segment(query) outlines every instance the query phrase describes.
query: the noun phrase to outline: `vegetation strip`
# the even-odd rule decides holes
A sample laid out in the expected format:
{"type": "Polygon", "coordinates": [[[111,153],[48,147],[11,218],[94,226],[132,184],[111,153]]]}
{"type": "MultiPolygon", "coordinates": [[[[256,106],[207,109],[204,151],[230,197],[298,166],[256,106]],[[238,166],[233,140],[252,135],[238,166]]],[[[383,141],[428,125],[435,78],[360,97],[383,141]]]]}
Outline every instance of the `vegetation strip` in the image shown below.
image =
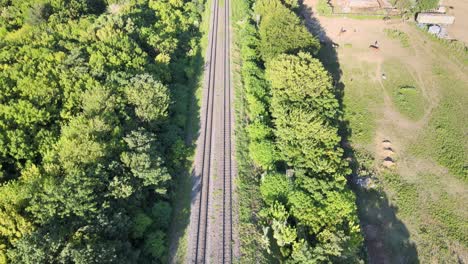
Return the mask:
{"type": "MultiPolygon", "coordinates": [[[[257,181],[240,175],[241,180],[247,180],[257,185],[261,194],[260,209],[257,213],[258,219],[250,219],[263,234],[258,246],[267,252],[263,261],[267,263],[269,258],[295,262],[345,261],[352,262],[359,260],[362,240],[354,202],[355,197],[346,185],[346,177],[350,172],[347,164],[344,160],[337,129],[342,115],[335,93],[331,78],[317,59],[313,58],[320,46],[317,40],[311,36],[293,11],[298,9],[296,2],[263,1],[255,1],[253,17],[246,16],[238,23],[240,28],[236,30],[242,59],[241,72],[246,102],[245,111],[247,120],[248,152],[257,181]]],[[[246,263],[256,255],[241,244],[241,252],[246,252],[245,259],[246,263]]],[[[241,181],[241,190],[245,187],[241,181]]],[[[252,206],[247,203],[240,206],[252,206]]]]}

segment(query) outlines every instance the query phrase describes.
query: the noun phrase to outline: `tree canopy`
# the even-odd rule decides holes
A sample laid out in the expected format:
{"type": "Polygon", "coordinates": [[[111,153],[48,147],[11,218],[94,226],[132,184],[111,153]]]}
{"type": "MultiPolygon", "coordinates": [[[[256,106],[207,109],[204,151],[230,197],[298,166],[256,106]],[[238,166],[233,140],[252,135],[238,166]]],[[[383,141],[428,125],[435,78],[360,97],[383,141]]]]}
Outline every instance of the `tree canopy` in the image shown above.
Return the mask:
{"type": "Polygon", "coordinates": [[[260,41],[259,45],[260,51],[263,60],[267,61],[282,53],[295,53],[299,51],[308,51],[313,53],[317,53],[320,45],[317,39],[310,34],[307,29],[294,12],[287,8],[278,0],[261,0],[256,1],[254,11],[260,18],[260,24],[258,30],[260,37],[260,41]]]}
{"type": "Polygon", "coordinates": [[[0,263],[167,263],[167,232],[172,212],[170,202],[171,181],[174,174],[183,168],[186,155],[183,139],[188,89],[198,49],[200,11],[195,1],[121,1],[57,0],[31,1],[14,0],[0,2],[0,263]]]}
{"type": "Polygon", "coordinates": [[[246,104],[245,111],[248,120],[246,130],[248,137],[248,153],[260,183],[258,189],[263,203],[259,212],[259,220],[264,237],[260,243],[270,255],[284,263],[359,263],[363,240],[358,221],[354,195],[347,185],[347,177],[351,171],[340,146],[341,138],[337,131],[342,119],[342,111],[336,95],[337,92],[330,75],[315,56],[320,48],[319,41],[311,35],[295,12],[296,6],[291,2],[282,2],[278,0],[259,0],[254,2],[252,7],[254,15],[240,26],[240,49],[243,61],[241,71],[246,104]]]}

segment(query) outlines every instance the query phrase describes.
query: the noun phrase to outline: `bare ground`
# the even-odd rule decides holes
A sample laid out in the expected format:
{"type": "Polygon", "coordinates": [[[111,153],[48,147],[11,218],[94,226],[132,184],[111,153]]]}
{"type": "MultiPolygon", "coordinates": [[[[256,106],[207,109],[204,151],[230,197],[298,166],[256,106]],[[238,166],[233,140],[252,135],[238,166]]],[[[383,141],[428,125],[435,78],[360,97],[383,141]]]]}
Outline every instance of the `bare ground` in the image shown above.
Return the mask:
{"type": "Polygon", "coordinates": [[[449,14],[454,15],[455,17],[455,23],[449,27],[449,35],[454,38],[462,41],[468,45],[468,16],[465,14],[468,14],[468,1],[464,0],[444,0],[443,3],[444,5],[453,7],[453,9],[449,9],[449,14]]]}

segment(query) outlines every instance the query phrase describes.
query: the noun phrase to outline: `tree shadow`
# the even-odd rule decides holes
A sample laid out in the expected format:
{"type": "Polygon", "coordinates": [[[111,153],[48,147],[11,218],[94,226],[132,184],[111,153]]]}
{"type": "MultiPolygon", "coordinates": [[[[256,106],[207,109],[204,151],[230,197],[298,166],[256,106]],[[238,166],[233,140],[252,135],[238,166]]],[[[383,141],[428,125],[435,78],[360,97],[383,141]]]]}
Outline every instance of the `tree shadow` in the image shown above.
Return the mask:
{"type": "Polygon", "coordinates": [[[357,195],[357,202],[359,217],[360,215],[361,228],[365,238],[365,242],[367,249],[368,259],[370,263],[419,263],[417,251],[415,244],[409,240],[410,235],[408,230],[402,221],[397,218],[396,214],[399,208],[391,204],[385,192],[380,190],[372,189],[367,190],[359,188],[353,188],[357,195]]]}
{"type": "MultiPolygon", "coordinates": [[[[352,130],[348,121],[343,118],[339,125],[339,133],[342,139],[341,144],[345,152],[345,156],[350,162],[352,173],[348,180],[350,186],[356,194],[357,200],[358,213],[360,220],[361,230],[364,236],[365,246],[362,250],[361,255],[369,263],[419,263],[417,251],[415,244],[410,241],[410,235],[408,230],[402,221],[398,219],[397,214],[398,208],[392,205],[384,191],[373,189],[367,190],[360,187],[355,183],[359,176],[360,162],[356,157],[355,150],[350,146],[349,139],[352,134],[352,130]]],[[[335,88],[335,95],[338,100],[340,108],[344,113],[346,110],[346,106],[343,101],[346,90],[345,89],[345,84],[341,81],[342,73],[336,49],[340,47],[327,35],[325,30],[313,13],[313,10],[300,1],[300,16],[304,19],[304,23],[312,34],[318,37],[322,45],[320,50],[317,56],[332,76],[335,88]]]]}
{"type": "MultiPolygon", "coordinates": [[[[173,207],[172,220],[169,232],[169,259],[168,263],[182,263],[186,260],[178,259],[184,255],[187,248],[185,235],[188,231],[190,220],[191,210],[191,206],[200,190],[201,186],[200,181],[201,177],[193,170],[192,161],[191,159],[195,157],[196,143],[200,133],[200,117],[201,111],[197,97],[198,90],[204,77],[205,60],[200,48],[197,52],[191,59],[176,63],[174,67],[178,67],[179,75],[173,78],[181,81],[172,87],[174,91],[171,98],[173,102],[175,115],[172,118],[174,122],[179,124],[179,131],[172,130],[167,132],[170,134],[178,134],[179,142],[180,160],[178,166],[171,174],[174,181],[171,192],[171,199],[173,207]]],[[[195,32],[195,37],[199,42],[202,36],[201,32],[195,32]]]]}

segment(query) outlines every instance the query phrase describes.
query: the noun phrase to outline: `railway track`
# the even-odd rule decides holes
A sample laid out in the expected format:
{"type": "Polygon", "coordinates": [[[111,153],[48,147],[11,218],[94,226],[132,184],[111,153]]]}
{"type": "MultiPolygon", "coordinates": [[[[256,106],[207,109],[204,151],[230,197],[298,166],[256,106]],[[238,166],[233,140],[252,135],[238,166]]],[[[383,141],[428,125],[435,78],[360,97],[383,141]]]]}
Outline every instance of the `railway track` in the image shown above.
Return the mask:
{"type": "Polygon", "coordinates": [[[225,15],[225,36],[224,41],[225,49],[225,61],[224,88],[224,153],[223,157],[224,164],[223,168],[224,172],[223,178],[224,182],[223,205],[223,263],[232,263],[232,244],[233,240],[232,233],[232,159],[231,138],[232,132],[231,128],[232,124],[231,99],[230,62],[230,32],[229,28],[230,6],[230,0],[225,0],[225,9],[224,7],[225,15]]]}
{"type": "MultiPolygon", "coordinates": [[[[219,0],[213,0],[211,25],[209,35],[209,43],[207,56],[208,68],[206,87],[204,122],[201,129],[203,139],[201,145],[201,170],[200,189],[198,195],[198,212],[196,232],[195,249],[192,259],[192,263],[232,263],[232,242],[233,238],[232,233],[232,160],[231,149],[232,125],[231,96],[230,63],[230,33],[229,29],[230,5],[229,0],[225,0],[221,9],[219,0]],[[216,229],[209,227],[215,211],[210,203],[214,197],[210,193],[210,185],[212,175],[215,170],[213,166],[222,171],[222,209],[221,213],[222,223],[222,245],[210,246],[219,250],[216,259],[210,258],[208,241],[211,237],[209,233],[216,229]],[[213,144],[216,138],[222,140],[222,144],[213,144]],[[221,93],[223,98],[218,102],[215,97],[221,93]],[[222,124],[218,125],[212,120],[221,120],[222,124]],[[221,160],[217,160],[213,156],[221,157],[221,160]],[[222,117],[216,118],[222,113],[222,117]],[[217,147],[223,149],[213,149],[217,147]]],[[[221,243],[215,239],[210,244],[221,243]]]]}

